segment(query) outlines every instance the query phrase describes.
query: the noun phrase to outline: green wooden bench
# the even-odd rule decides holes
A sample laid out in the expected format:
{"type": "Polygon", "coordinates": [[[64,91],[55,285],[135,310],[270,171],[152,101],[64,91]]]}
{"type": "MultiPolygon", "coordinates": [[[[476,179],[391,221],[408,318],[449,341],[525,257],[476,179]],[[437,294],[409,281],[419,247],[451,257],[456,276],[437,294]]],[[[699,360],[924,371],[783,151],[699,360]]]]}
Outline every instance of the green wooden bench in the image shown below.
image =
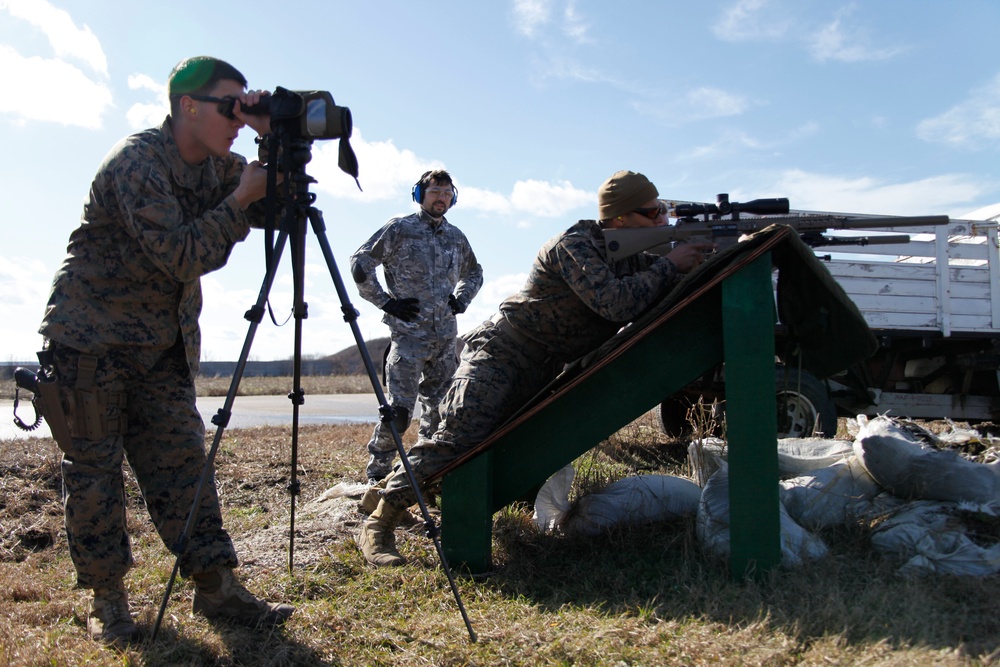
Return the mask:
{"type": "MultiPolygon", "coordinates": [[[[493,514],[535,490],[552,474],[723,361],[726,366],[726,406],[729,453],[731,523],[731,572],[737,578],[770,570],[780,562],[780,544],[775,392],[775,311],[773,269],[778,264],[779,293],[783,271],[799,283],[812,276],[816,291],[837,291],[839,287],[789,227],[775,227],[721,254],[678,286],[658,308],[618,334],[593,355],[571,366],[534,400],[478,446],[434,475],[441,483],[442,545],[450,564],[478,574],[491,570],[493,514]]],[[[857,317],[851,325],[870,337],[855,354],[871,355],[875,342],[861,316],[842,292],[832,302],[847,301],[838,317],[857,317]]],[[[830,341],[814,341],[812,356],[829,362],[830,341]]],[[[829,312],[801,316],[815,337],[816,322],[829,321],[829,312]]],[[[845,367],[857,359],[851,358],[833,366],[845,367]]]]}

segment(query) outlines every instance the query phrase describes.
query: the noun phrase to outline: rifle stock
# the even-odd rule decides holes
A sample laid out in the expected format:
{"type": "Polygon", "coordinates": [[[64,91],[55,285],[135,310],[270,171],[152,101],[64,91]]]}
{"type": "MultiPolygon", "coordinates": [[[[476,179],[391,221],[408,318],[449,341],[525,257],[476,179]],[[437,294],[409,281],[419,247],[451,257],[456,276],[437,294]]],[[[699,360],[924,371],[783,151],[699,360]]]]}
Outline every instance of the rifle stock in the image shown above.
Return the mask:
{"type": "MultiPolygon", "coordinates": [[[[676,243],[703,242],[714,243],[720,251],[734,245],[742,235],[759,231],[773,224],[787,225],[800,234],[813,248],[828,245],[845,245],[840,239],[831,239],[822,235],[825,230],[841,230],[943,225],[949,223],[949,217],[944,215],[924,216],[892,216],[880,217],[817,214],[811,215],[756,217],[711,220],[679,219],[676,224],[650,228],[630,228],[604,229],[608,258],[617,261],[642,252],[666,255],[676,243]]],[[[880,243],[879,237],[860,237],[854,244],[880,243]]],[[[897,235],[891,238],[893,243],[910,241],[908,236],[897,235]]]]}

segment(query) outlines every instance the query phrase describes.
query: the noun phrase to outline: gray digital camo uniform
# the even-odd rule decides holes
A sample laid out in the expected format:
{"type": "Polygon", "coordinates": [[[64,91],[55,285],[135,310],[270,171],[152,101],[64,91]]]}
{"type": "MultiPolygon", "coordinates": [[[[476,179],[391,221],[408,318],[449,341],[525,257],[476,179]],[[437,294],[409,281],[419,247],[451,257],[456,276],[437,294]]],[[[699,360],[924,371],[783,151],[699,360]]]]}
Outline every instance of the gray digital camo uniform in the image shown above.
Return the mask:
{"type": "MultiPolygon", "coordinates": [[[[438,425],[438,406],[457,366],[456,340],[457,328],[456,318],[448,302],[452,294],[466,307],[482,287],[483,271],[464,233],[444,218],[438,222],[422,211],[390,220],[353,254],[349,262],[361,297],[381,308],[392,298],[416,298],[419,302],[419,315],[410,323],[386,313],[382,319],[390,329],[391,342],[385,372],[389,404],[394,408],[403,408],[412,417],[418,397],[421,404],[420,437],[429,437],[438,425]],[[383,266],[386,283],[385,290],[379,282],[376,267],[383,266]]],[[[391,431],[378,422],[367,446],[372,458],[366,472],[370,478],[382,478],[389,472],[396,450],[391,431]]]]}
{"type": "MultiPolygon", "coordinates": [[[[635,318],[668,292],[681,277],[669,259],[643,253],[611,264],[606,258],[604,234],[597,222],[584,220],[547,242],[538,253],[522,291],[501,302],[499,314],[463,337],[466,343],[458,370],[440,406],[441,423],[431,439],[421,438],[407,453],[418,484],[485,438],[558,374],[564,365],[599,347],[625,324],[635,318]]],[[[417,501],[406,476],[397,472],[388,480],[384,497],[393,504],[407,507],[417,501]]]]}
{"type": "MultiPolygon", "coordinates": [[[[251,219],[260,223],[262,208],[256,204],[244,213],[232,196],[246,163],[242,157],[210,158],[198,166],[188,166],[181,158],[168,122],[122,140],[105,158],[93,182],[79,227],[70,235],[67,257],[57,272],[40,330],[55,355],[56,374],[65,397],[76,387],[80,356],[96,356],[92,395],[123,398],[128,430],[90,439],[75,436],[62,461],[68,543],[81,588],[104,587],[121,578],[133,564],[126,527],[122,468],[123,454],[134,471],[152,519],[164,543],[172,548],[182,533],[205,462],[204,424],[197,410],[193,378],[198,369],[200,349],[201,276],[224,266],[234,245],[248,236],[251,219]]],[[[206,487],[181,570],[182,576],[219,566],[236,566],[238,557],[223,526],[214,482],[206,487]]],[[[112,401],[105,413],[113,422],[123,411],[112,401]]]]}

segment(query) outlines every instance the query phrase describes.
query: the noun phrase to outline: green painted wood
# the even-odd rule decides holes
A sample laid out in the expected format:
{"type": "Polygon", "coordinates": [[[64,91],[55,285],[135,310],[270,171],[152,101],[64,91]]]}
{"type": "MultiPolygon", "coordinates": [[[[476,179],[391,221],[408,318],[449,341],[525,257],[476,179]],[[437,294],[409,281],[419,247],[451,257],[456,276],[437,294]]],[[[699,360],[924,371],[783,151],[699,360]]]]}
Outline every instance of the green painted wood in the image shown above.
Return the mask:
{"type": "Polygon", "coordinates": [[[731,573],[737,579],[764,574],[780,564],[779,477],[775,436],[777,425],[775,400],[774,345],[774,313],[770,257],[761,257],[743,269],[740,275],[723,283],[722,315],[725,353],[726,388],[726,415],[729,470],[731,573]]]}
{"type": "Polygon", "coordinates": [[[464,569],[478,573],[485,572],[491,569],[493,510],[493,463],[495,456],[492,449],[471,460],[461,468],[461,474],[447,475],[442,481],[441,506],[442,516],[447,517],[447,521],[442,521],[441,536],[442,546],[450,566],[464,569]]]}
{"type": "MultiPolygon", "coordinates": [[[[713,289],[689,304],[666,323],[637,341],[611,362],[563,390],[528,420],[519,423],[491,446],[487,453],[476,457],[444,476],[442,491],[442,547],[450,564],[474,572],[490,570],[492,514],[527,493],[560,469],[724,360],[724,350],[734,354],[741,349],[740,338],[735,337],[728,348],[724,347],[723,289],[713,289]]],[[[774,449],[774,407],[773,312],[771,300],[770,254],[766,254],[757,261],[766,271],[741,269],[722,284],[750,282],[761,283],[748,293],[768,292],[766,313],[771,317],[766,339],[771,346],[770,352],[755,346],[737,362],[736,375],[759,373],[765,362],[772,392],[755,391],[755,400],[772,403],[766,411],[772,422],[769,438],[774,449]],[[755,355],[766,355],[766,359],[747,361],[755,355]]],[[[760,306],[748,316],[738,306],[732,315],[743,320],[759,320],[760,306]]],[[[746,298],[739,289],[730,299],[742,303],[746,298]]],[[[752,553],[755,562],[763,564],[767,559],[752,553]]],[[[747,420],[737,417],[740,424],[747,420]]]]}

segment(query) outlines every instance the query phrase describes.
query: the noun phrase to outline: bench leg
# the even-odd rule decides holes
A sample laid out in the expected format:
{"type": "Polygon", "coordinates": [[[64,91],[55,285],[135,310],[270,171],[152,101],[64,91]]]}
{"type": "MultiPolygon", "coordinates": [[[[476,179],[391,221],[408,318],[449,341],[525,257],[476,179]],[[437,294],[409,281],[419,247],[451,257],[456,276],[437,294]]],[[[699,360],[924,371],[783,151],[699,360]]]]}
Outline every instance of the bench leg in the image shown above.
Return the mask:
{"type": "Polygon", "coordinates": [[[454,569],[464,569],[473,573],[484,573],[492,568],[492,537],[493,491],[492,476],[493,452],[486,452],[445,476],[442,482],[441,502],[442,520],[441,538],[443,551],[450,567],[454,569]]]}
{"type": "Polygon", "coordinates": [[[780,529],[776,424],[774,353],[774,316],[770,256],[763,256],[723,284],[723,320],[726,381],[726,413],[729,468],[731,575],[740,580],[748,576],[758,577],[780,564],[780,529]]]}

